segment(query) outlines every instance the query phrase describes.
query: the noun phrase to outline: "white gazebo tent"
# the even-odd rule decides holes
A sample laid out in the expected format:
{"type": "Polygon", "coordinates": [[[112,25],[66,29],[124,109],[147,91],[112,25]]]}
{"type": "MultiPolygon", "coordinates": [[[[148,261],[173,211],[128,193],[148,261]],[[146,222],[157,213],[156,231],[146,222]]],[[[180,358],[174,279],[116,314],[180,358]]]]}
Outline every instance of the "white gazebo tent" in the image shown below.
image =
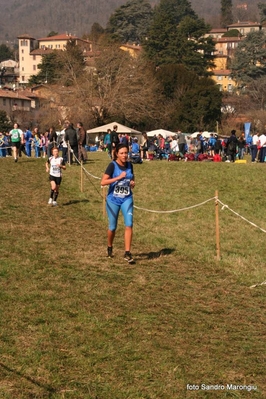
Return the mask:
{"type": "MultiPolygon", "coordinates": [[[[211,133],[207,131],[203,131],[205,132],[202,132],[202,136],[205,138],[209,138],[211,133]]],[[[200,132],[195,132],[191,134],[190,137],[192,138],[196,138],[199,133],[200,132]]]]}
{"type": "Polygon", "coordinates": [[[173,132],[163,129],[159,129],[155,130],[147,132],[147,136],[149,137],[153,137],[154,135],[158,136],[160,133],[164,138],[178,134],[174,132],[173,132]]]}
{"type": "Polygon", "coordinates": [[[138,136],[142,135],[142,132],[139,131],[128,127],[123,125],[116,122],[114,122],[104,125],[91,129],[89,129],[86,131],[90,138],[94,138],[95,141],[97,141],[97,137],[103,133],[107,133],[107,129],[111,129],[112,132],[114,126],[116,125],[117,127],[117,133],[124,133],[128,134],[132,136],[138,136]]]}

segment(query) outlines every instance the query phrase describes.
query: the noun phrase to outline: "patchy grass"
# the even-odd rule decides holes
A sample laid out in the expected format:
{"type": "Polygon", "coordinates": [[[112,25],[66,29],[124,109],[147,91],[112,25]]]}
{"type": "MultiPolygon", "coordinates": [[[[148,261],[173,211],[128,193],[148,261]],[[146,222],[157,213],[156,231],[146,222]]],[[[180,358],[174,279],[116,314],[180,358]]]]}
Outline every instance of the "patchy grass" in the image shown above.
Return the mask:
{"type": "MultiPolygon", "coordinates": [[[[0,320],[0,397],[7,399],[52,398],[127,399],[238,398],[250,397],[260,399],[266,398],[265,371],[265,286],[249,287],[265,280],[265,233],[246,223],[226,209],[220,211],[221,262],[215,260],[215,208],[213,200],[200,207],[172,214],[158,214],[135,210],[134,238],[132,251],[137,261],[133,267],[123,261],[123,225],[120,219],[114,250],[116,256],[111,260],[106,258],[106,237],[107,221],[103,215],[101,191],[98,180],[86,177],[84,181],[84,193],[80,193],[80,167],[72,166],[65,171],[57,208],[48,207],[49,187],[43,159],[22,159],[16,164],[9,158],[1,159],[0,266],[1,299],[0,320]],[[188,390],[186,384],[256,385],[258,390],[188,390]]],[[[262,228],[266,229],[264,192],[265,188],[265,165],[194,163],[156,161],[135,165],[136,185],[134,196],[136,206],[159,210],[171,210],[191,206],[213,197],[217,189],[221,201],[262,228]]],[[[86,168],[92,175],[101,176],[109,161],[105,153],[92,153],[86,168]]]]}

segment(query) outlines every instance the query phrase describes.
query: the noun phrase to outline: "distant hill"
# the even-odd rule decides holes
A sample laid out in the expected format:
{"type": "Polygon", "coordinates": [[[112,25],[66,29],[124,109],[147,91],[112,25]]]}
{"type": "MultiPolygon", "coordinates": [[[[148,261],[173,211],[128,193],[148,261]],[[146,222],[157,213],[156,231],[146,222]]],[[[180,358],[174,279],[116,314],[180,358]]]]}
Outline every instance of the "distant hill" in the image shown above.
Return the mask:
{"type": "MultiPolygon", "coordinates": [[[[37,38],[45,36],[51,31],[55,31],[60,33],[67,32],[81,36],[82,35],[89,32],[93,23],[97,22],[104,27],[110,16],[115,9],[128,1],[126,0],[22,0],[0,0],[0,42],[14,41],[18,35],[28,33],[37,38]]],[[[192,7],[200,17],[202,17],[208,22],[216,26],[219,24],[220,5],[220,0],[191,0],[192,7]]],[[[241,1],[235,0],[234,5],[241,4],[248,4],[248,11],[247,18],[251,20],[258,19],[257,5],[261,0],[245,0],[241,1]]],[[[151,4],[157,4],[159,0],[150,0],[151,4]]],[[[237,12],[242,12],[240,7],[237,12]]]]}

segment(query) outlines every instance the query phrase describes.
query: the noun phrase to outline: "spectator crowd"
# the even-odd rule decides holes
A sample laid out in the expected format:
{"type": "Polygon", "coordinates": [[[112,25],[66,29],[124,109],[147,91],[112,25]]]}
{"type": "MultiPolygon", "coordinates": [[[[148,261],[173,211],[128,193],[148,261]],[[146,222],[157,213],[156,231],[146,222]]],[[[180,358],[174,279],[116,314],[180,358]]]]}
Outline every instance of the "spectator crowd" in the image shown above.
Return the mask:
{"type": "MultiPolygon", "coordinates": [[[[161,135],[150,137],[145,133],[138,137],[130,136],[124,133],[118,133],[116,124],[111,132],[110,128],[100,139],[97,146],[91,148],[107,152],[112,159],[115,146],[120,143],[126,144],[129,148],[129,156],[133,163],[141,163],[145,160],[159,159],[193,161],[202,161],[206,160],[218,162],[234,162],[237,160],[243,160],[244,156],[249,154],[252,162],[265,162],[266,158],[266,135],[263,133],[256,133],[246,136],[243,131],[237,138],[236,130],[232,130],[229,137],[221,137],[215,133],[210,133],[209,138],[205,137],[202,131],[199,131],[196,137],[177,131],[178,132],[165,138],[161,135]]],[[[20,139],[19,145],[16,145],[19,158],[23,154],[27,157],[43,158],[50,157],[52,147],[58,147],[62,152],[62,156],[65,162],[72,164],[75,160],[86,162],[88,149],[86,132],[81,122],[77,123],[76,129],[71,122],[66,122],[63,129],[57,133],[54,127],[47,128],[44,133],[40,133],[37,126],[31,130],[28,126],[23,130],[17,129],[22,133],[20,139]]],[[[0,158],[12,156],[12,148],[15,144],[11,142],[13,129],[9,132],[0,132],[0,158]]],[[[18,124],[14,124],[14,127],[18,128],[18,124]]]]}

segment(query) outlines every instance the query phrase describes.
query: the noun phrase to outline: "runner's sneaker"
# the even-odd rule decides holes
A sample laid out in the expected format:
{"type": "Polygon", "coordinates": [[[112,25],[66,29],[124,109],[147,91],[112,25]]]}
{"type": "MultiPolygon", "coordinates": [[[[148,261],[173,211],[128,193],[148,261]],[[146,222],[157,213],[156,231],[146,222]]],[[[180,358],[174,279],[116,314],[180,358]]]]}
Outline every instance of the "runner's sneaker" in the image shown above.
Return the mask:
{"type": "Polygon", "coordinates": [[[113,256],[112,251],[112,247],[107,247],[107,256],[108,258],[112,258],[113,256]]]}
{"type": "Polygon", "coordinates": [[[56,201],[53,201],[52,204],[53,206],[57,206],[58,205],[56,201]]]}
{"type": "Polygon", "coordinates": [[[53,203],[53,199],[51,198],[49,198],[48,203],[48,205],[52,205],[53,203]]]}
{"type": "Polygon", "coordinates": [[[134,263],[134,259],[133,259],[131,254],[128,250],[126,253],[125,251],[124,258],[128,263],[134,263]]]}

